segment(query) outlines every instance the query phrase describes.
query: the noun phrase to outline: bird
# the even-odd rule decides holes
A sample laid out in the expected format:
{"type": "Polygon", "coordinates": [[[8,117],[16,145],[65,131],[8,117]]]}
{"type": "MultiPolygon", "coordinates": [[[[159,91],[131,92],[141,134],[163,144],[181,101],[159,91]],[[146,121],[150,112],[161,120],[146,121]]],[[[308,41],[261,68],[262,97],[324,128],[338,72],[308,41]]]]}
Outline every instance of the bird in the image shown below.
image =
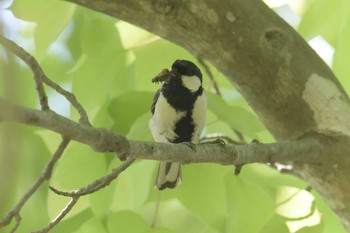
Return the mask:
{"type": "MultiPolygon", "coordinates": [[[[205,124],[207,104],[207,98],[204,90],[202,86],[202,74],[199,68],[193,62],[186,60],[176,60],[172,65],[170,70],[165,69],[152,80],[152,82],[163,82],[162,86],[157,90],[152,101],[151,110],[152,116],[149,122],[149,127],[153,137],[156,142],[174,143],[186,143],[192,146],[199,141],[202,132],[205,124]]],[[[173,162],[160,162],[155,181],[155,188],[161,190],[168,188],[174,188],[181,183],[181,164],[173,162]]]]}

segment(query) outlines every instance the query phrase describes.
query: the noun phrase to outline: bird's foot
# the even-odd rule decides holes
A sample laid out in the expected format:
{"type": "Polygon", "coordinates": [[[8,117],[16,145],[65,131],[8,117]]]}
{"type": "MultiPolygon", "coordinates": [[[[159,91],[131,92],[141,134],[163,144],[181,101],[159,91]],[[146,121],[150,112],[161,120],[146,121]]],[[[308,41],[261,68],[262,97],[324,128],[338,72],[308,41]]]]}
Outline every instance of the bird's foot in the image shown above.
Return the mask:
{"type": "Polygon", "coordinates": [[[194,151],[196,152],[196,145],[194,143],[190,142],[184,142],[180,143],[183,144],[189,147],[194,151]]]}
{"type": "Polygon", "coordinates": [[[226,150],[225,145],[226,145],[225,141],[219,138],[212,141],[208,141],[200,143],[203,144],[215,144],[219,145],[223,152],[224,151],[226,150]]]}

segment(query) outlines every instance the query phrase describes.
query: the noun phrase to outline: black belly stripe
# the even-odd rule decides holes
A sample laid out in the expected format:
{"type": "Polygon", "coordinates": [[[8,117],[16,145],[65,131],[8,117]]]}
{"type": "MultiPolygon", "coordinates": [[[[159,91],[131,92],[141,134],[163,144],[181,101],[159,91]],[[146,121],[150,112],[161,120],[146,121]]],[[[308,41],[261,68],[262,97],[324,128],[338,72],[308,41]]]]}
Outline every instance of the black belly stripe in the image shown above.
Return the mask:
{"type": "Polygon", "coordinates": [[[175,79],[174,81],[163,85],[160,91],[171,107],[179,111],[184,111],[188,113],[177,122],[175,123],[174,130],[177,136],[177,137],[169,142],[176,143],[187,142],[191,142],[192,140],[195,128],[195,125],[192,118],[192,111],[197,98],[203,94],[203,89],[201,86],[196,92],[192,93],[187,89],[183,86],[180,79],[179,80],[175,79]]]}
{"type": "Polygon", "coordinates": [[[192,139],[194,131],[195,126],[192,117],[192,112],[190,111],[188,112],[187,112],[186,116],[182,118],[176,123],[174,132],[177,134],[177,138],[174,140],[173,139],[173,143],[190,142],[192,141],[192,139]]]}

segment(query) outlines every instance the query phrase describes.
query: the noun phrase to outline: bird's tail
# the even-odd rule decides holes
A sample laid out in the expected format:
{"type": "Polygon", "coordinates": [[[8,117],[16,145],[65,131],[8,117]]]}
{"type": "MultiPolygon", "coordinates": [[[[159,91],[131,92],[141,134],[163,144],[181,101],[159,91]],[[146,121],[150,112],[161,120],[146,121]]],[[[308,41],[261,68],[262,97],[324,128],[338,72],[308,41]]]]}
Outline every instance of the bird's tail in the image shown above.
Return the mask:
{"type": "Polygon", "coordinates": [[[181,183],[181,168],[180,163],[160,162],[155,182],[155,187],[160,190],[162,190],[166,188],[174,188],[181,183]]]}

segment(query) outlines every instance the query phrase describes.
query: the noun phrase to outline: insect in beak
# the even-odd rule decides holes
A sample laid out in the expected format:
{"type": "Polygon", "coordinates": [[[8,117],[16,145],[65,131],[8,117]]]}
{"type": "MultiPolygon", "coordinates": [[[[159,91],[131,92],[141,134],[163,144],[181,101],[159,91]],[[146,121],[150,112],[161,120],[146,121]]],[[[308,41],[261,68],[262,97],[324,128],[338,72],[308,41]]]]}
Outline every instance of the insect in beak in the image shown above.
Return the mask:
{"type": "Polygon", "coordinates": [[[179,77],[179,75],[177,71],[176,70],[172,70],[170,71],[167,69],[163,69],[161,72],[152,79],[152,83],[167,82],[165,83],[169,82],[170,79],[173,78],[179,77]]]}

